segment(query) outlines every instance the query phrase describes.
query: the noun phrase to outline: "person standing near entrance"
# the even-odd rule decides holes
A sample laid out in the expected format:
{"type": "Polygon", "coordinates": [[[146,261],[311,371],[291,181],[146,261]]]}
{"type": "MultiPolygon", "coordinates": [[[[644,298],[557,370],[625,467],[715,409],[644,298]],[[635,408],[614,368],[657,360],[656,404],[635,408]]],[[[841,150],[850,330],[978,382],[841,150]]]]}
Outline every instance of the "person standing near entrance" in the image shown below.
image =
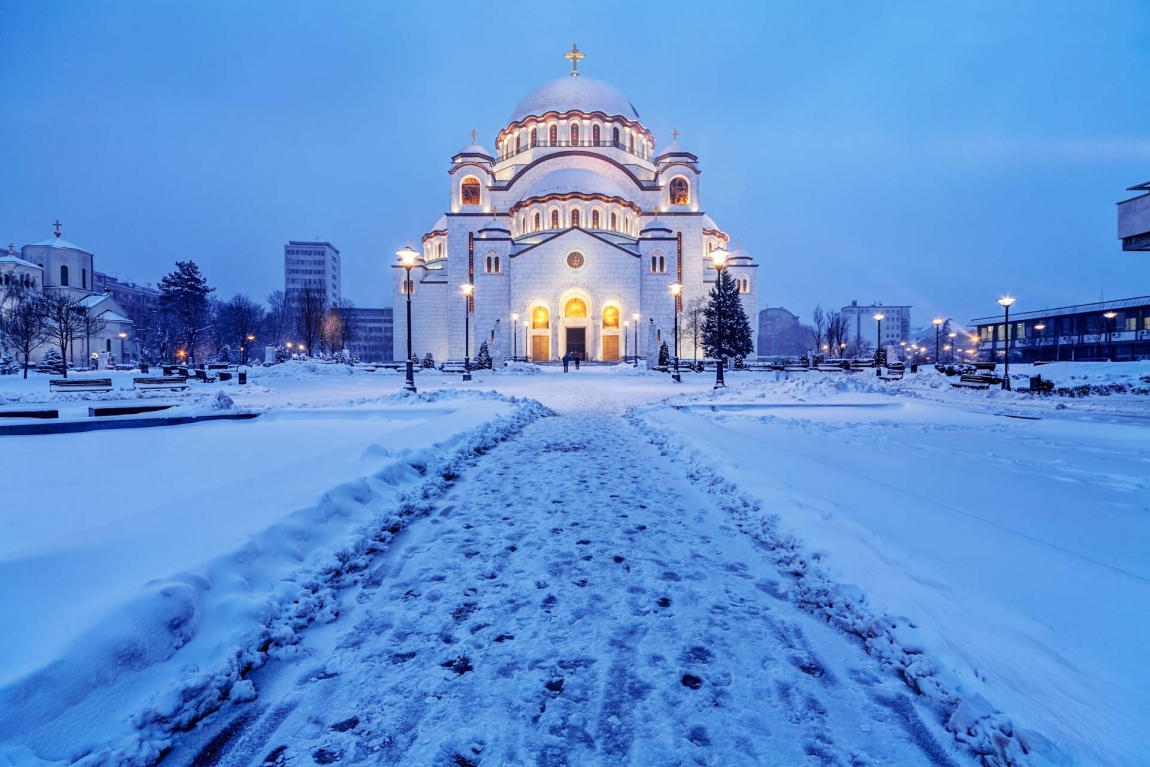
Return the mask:
{"type": "Polygon", "coordinates": [[[580,368],[580,363],[582,355],[582,352],[576,351],[574,354],[575,369],[577,372],[580,368]]]}
{"type": "Polygon", "coordinates": [[[569,372],[568,367],[571,357],[570,353],[565,353],[562,358],[563,368],[563,372],[565,373],[569,372]]]}

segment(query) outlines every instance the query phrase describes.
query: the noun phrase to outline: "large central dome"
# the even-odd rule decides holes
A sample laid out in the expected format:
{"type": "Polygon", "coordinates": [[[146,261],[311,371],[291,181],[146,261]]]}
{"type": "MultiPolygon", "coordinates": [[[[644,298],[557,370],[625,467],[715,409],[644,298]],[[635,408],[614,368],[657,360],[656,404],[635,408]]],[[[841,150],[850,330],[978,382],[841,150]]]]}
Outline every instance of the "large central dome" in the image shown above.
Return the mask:
{"type": "Polygon", "coordinates": [[[602,112],[609,116],[619,116],[629,120],[639,121],[638,112],[623,94],[612,86],[599,80],[582,76],[566,76],[548,82],[531,91],[517,106],[508,121],[515,124],[530,116],[540,116],[552,111],[560,113],[576,110],[587,112],[602,112]]]}

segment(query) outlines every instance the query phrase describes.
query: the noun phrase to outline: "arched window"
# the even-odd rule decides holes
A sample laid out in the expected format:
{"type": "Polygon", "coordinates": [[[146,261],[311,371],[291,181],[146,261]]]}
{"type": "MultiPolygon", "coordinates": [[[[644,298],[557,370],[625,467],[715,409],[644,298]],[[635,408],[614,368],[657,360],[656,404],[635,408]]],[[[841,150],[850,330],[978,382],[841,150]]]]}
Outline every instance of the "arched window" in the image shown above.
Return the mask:
{"type": "Polygon", "coordinates": [[[546,307],[542,306],[537,306],[532,313],[532,329],[549,329],[549,313],[546,307]]]}
{"type": "Polygon", "coordinates": [[[604,307],[602,315],[602,326],[606,329],[619,329],[620,314],[619,308],[609,305],[604,307]]]}
{"type": "Polygon", "coordinates": [[[60,270],[60,286],[69,286],[69,271],[67,265],[61,265],[60,270]]]}
{"type": "Polygon", "coordinates": [[[438,242],[437,245],[437,257],[442,259],[443,253],[443,242],[438,242]]]}
{"type": "Polygon", "coordinates": [[[634,134],[629,134],[629,151],[634,152],[634,134]]]}
{"type": "Polygon", "coordinates": [[[569,318],[585,318],[587,315],[587,308],[585,303],[582,299],[576,298],[572,298],[566,303],[564,315],[569,318]]]}
{"type": "Polygon", "coordinates": [[[579,127],[578,123],[572,123],[570,126],[570,138],[572,146],[576,146],[579,144],[580,134],[579,127]]]}
{"type": "Polygon", "coordinates": [[[517,133],[515,140],[515,150],[518,154],[521,150],[521,136],[517,133]]]}
{"type": "Polygon", "coordinates": [[[651,257],[651,273],[657,273],[657,257],[653,255],[651,257]]]}
{"type": "Polygon", "coordinates": [[[574,228],[579,228],[581,224],[580,213],[579,209],[572,209],[571,214],[571,226],[574,228]]]}
{"type": "Polygon", "coordinates": [[[480,205],[480,184],[478,179],[472,176],[463,179],[461,186],[461,204],[466,205],[480,205]]]}
{"type": "Polygon", "coordinates": [[[486,270],[485,268],[486,273],[492,273],[493,267],[493,261],[491,256],[487,256],[486,259],[486,270]]]}
{"type": "Polygon", "coordinates": [[[689,184],[687,180],[681,176],[677,176],[670,181],[670,203],[673,205],[685,205],[689,203],[689,184]]]}
{"type": "Polygon", "coordinates": [[[551,229],[558,229],[560,224],[559,223],[559,214],[558,210],[553,210],[551,213],[551,229]]]}
{"type": "Polygon", "coordinates": [[[533,218],[534,231],[539,232],[541,229],[541,215],[539,212],[535,212],[533,218]]]}
{"type": "Polygon", "coordinates": [[[526,217],[521,214],[520,222],[519,231],[521,235],[526,232],[526,217]]]}
{"type": "Polygon", "coordinates": [[[593,126],[592,133],[592,138],[594,145],[598,146],[601,142],[601,131],[600,126],[596,124],[593,126]]]}
{"type": "Polygon", "coordinates": [[[404,279],[401,285],[401,294],[414,294],[414,283],[412,280],[404,279]]]}
{"type": "Polygon", "coordinates": [[[666,273],[665,260],[665,256],[659,256],[659,273],[666,273]]]}
{"type": "Polygon", "coordinates": [[[555,146],[558,144],[557,133],[557,125],[552,124],[549,128],[549,142],[551,146],[555,146]]]}
{"type": "Polygon", "coordinates": [[[610,231],[617,231],[617,216],[615,212],[611,212],[610,217],[610,231]]]}
{"type": "Polygon", "coordinates": [[[538,143],[538,127],[533,127],[530,134],[530,145],[533,149],[538,143]]]}
{"type": "Polygon", "coordinates": [[[498,255],[494,257],[494,273],[498,274],[501,272],[500,265],[500,258],[498,255]]]}
{"type": "Polygon", "coordinates": [[[82,269],[81,276],[82,274],[82,286],[81,284],[82,289],[87,290],[87,281],[86,277],[87,277],[86,269],[82,269]]]}
{"type": "Polygon", "coordinates": [[[592,229],[600,229],[600,213],[597,209],[592,211],[591,226],[592,229]]]}
{"type": "Polygon", "coordinates": [[[612,127],[612,141],[615,146],[619,145],[620,141],[620,135],[618,127],[612,127]]]}

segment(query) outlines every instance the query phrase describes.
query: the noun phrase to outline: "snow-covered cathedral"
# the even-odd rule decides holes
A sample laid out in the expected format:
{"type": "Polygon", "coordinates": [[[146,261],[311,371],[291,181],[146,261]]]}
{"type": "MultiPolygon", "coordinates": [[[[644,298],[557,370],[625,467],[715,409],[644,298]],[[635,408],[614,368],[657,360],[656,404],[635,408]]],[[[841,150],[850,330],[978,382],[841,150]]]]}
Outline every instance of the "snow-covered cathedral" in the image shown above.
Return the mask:
{"type": "MultiPolygon", "coordinates": [[[[465,312],[470,309],[470,355],[485,340],[506,355],[526,353],[533,361],[553,360],[569,352],[581,352],[585,359],[611,361],[636,352],[646,355],[652,343],[672,343],[676,302],[670,286],[682,284],[681,306],[708,291],[717,277],[708,252],[728,245],[730,239],[703,210],[698,157],[676,140],[661,149],[629,100],[610,84],[580,75],[576,68],[583,55],[575,46],[569,54],[573,72],[534,89],[515,107],[506,126],[495,137],[494,154],[474,139],[450,160],[448,210],[421,239],[422,257],[411,271],[411,284],[398,262],[393,271],[394,359],[406,358],[406,293],[411,290],[413,352],[421,357],[430,351],[437,360],[464,358],[465,312]],[[475,286],[470,300],[462,292],[466,283],[475,286]]],[[[757,315],[757,266],[748,254],[736,248],[725,265],[738,285],[751,323],[757,315]]],[[[683,339],[680,355],[690,358],[693,348],[683,339]]]]}

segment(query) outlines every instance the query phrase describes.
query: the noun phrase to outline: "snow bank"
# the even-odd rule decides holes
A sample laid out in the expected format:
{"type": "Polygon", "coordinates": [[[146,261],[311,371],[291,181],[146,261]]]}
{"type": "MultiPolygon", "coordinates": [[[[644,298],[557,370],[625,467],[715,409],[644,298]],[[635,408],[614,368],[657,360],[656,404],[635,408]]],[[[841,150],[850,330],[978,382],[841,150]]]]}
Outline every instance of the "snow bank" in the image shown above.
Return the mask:
{"type": "MultiPolygon", "coordinates": [[[[358,579],[373,555],[384,550],[410,520],[425,513],[469,461],[549,411],[535,401],[460,392],[405,393],[378,398],[391,411],[373,415],[371,406],[305,412],[271,408],[258,421],[148,430],[134,434],[184,442],[200,463],[218,451],[235,476],[205,476],[206,491],[192,485],[172,484],[167,502],[106,503],[77,509],[85,497],[57,498],[39,508],[73,516],[68,520],[0,520],[10,533],[0,554],[0,609],[6,617],[0,693],[0,764],[31,765],[58,763],[141,766],[156,762],[177,734],[220,707],[250,701],[259,693],[246,675],[271,660],[298,652],[299,633],[313,623],[332,621],[339,615],[338,590],[358,579]],[[258,424],[263,453],[250,451],[239,461],[222,448],[258,424]],[[290,465],[303,444],[316,448],[301,464],[290,465]],[[313,501],[317,480],[329,488],[313,501]],[[57,633],[67,637],[62,648],[51,641],[57,633]]],[[[151,463],[139,456],[116,457],[143,474],[138,493],[149,492],[148,471],[158,474],[152,493],[180,470],[178,454],[152,445],[135,448],[153,454],[151,463]]],[[[23,454],[38,445],[59,452],[66,444],[97,458],[101,440],[125,431],[45,438],[20,443],[23,454]]],[[[230,407],[222,395],[207,406],[230,407]]]]}

